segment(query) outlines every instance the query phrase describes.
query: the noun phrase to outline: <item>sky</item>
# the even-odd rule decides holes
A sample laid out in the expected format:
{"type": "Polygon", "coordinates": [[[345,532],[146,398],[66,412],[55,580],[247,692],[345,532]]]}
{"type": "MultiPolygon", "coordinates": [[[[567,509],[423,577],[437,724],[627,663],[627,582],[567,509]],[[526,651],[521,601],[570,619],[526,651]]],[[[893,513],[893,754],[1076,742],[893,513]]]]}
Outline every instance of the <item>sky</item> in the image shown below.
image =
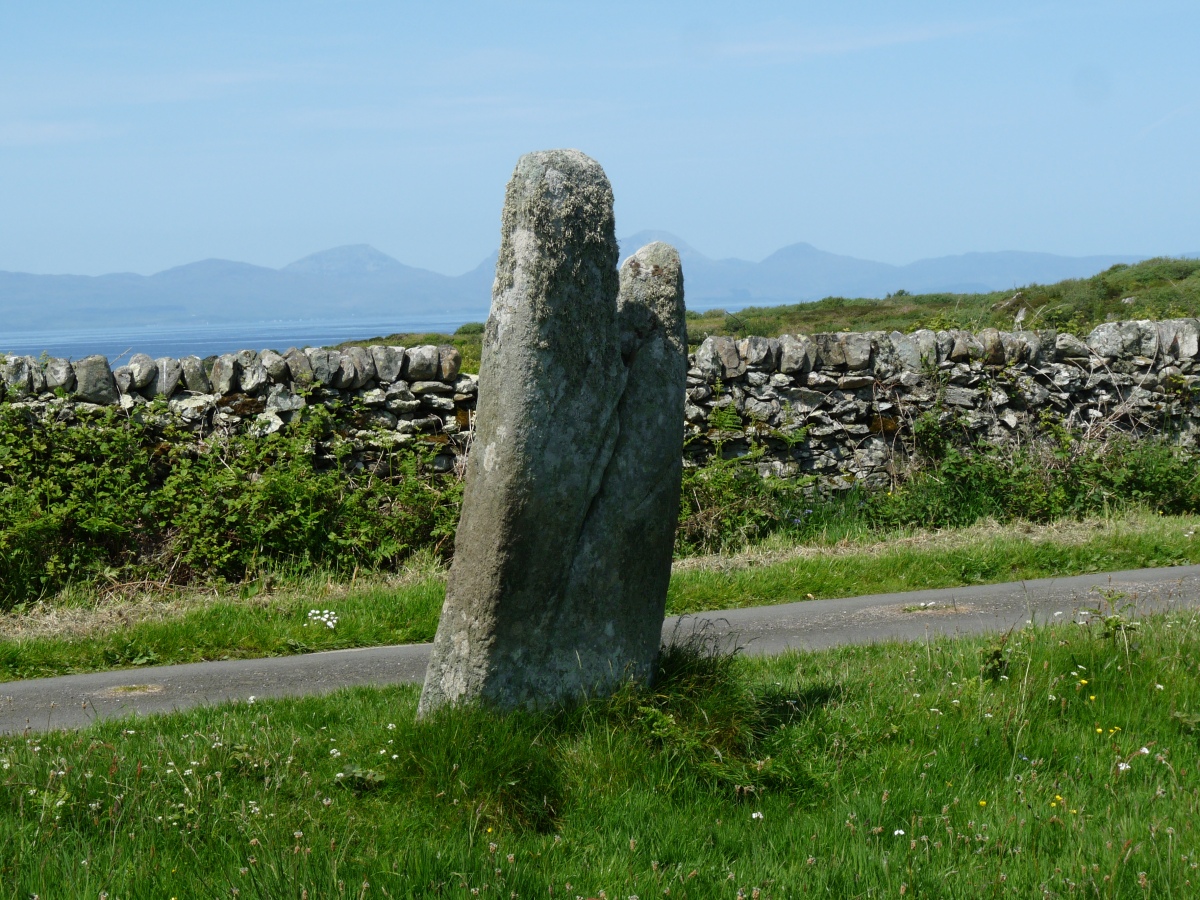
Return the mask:
{"type": "Polygon", "coordinates": [[[894,263],[970,251],[1021,250],[1067,254],[1200,252],[1200,53],[1200,3],[1190,2],[785,2],[354,2],[23,2],[0,0],[0,270],[54,274],[149,273],[215,256],[275,267],[332,246],[366,242],[408,264],[456,275],[474,267],[498,246],[503,189],[521,153],[576,146],[603,164],[615,191],[618,235],[651,228],[671,231],[708,256],[757,259],[799,240],[829,251],[894,263]]]}

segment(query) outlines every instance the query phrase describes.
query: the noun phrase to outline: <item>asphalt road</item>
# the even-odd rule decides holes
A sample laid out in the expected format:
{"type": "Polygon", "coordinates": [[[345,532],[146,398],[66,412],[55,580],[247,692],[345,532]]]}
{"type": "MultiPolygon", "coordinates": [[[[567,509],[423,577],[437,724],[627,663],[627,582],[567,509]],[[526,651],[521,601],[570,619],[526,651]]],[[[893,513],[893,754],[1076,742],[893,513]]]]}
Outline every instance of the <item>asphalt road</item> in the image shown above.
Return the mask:
{"type": "MultiPolygon", "coordinates": [[[[791,649],[810,650],[848,644],[924,640],[927,636],[1003,632],[1027,622],[1082,621],[1109,608],[1103,592],[1118,591],[1135,614],[1200,606],[1200,566],[1187,566],[795,603],[708,613],[667,619],[663,628],[664,640],[681,640],[701,628],[749,654],[776,654],[791,649]]],[[[0,734],[83,727],[96,719],[162,713],[226,701],[326,693],[346,686],[419,683],[424,676],[429,644],[378,647],[251,660],[235,660],[127,670],[0,683],[0,734]]]]}

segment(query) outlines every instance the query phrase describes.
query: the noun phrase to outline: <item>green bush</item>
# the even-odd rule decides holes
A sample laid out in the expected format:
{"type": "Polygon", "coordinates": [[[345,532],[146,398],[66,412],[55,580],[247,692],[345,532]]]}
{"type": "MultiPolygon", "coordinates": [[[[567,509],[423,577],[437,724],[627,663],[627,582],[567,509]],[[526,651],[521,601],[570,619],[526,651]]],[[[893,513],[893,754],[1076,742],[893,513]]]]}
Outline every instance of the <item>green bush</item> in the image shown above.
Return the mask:
{"type": "Polygon", "coordinates": [[[27,602],[79,581],[148,579],[179,582],[220,578],[240,580],[262,568],[355,570],[394,566],[419,548],[432,546],[447,554],[461,502],[461,484],[453,477],[432,473],[428,451],[397,450],[382,462],[379,474],[355,471],[333,414],[313,407],[291,431],[262,438],[236,437],[198,451],[178,436],[109,410],[83,428],[34,418],[21,409],[0,408],[0,609],[27,602]],[[317,451],[324,443],[335,448],[331,456],[317,451]]]}

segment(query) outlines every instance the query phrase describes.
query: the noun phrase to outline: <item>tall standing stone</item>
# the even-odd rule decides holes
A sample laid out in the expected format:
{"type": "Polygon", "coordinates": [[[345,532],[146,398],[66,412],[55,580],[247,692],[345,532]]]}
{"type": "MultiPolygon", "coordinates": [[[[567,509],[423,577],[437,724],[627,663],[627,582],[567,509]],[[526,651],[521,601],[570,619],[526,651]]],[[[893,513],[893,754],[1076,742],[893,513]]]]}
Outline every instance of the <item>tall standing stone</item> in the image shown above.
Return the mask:
{"type": "Polygon", "coordinates": [[[536,152],[521,158],[507,187],[492,307],[484,334],[475,436],[468,464],[466,489],[446,596],[419,707],[421,715],[446,703],[480,700],[502,707],[545,705],[572,694],[597,675],[577,655],[595,640],[590,621],[579,628],[565,618],[568,582],[590,511],[599,492],[618,439],[618,405],[626,382],[616,312],[618,281],[612,190],[600,165],[576,150],[536,152]]]}

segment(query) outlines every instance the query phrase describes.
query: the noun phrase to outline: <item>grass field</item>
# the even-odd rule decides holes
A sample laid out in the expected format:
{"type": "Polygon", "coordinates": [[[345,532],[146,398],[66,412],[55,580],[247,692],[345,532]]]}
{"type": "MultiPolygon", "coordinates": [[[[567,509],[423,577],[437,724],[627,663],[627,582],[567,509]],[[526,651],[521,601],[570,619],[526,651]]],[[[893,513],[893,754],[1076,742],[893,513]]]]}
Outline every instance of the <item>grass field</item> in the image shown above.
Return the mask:
{"type": "MultiPolygon", "coordinates": [[[[348,585],[313,576],[293,579],[264,579],[222,590],[103,594],[92,589],[62,595],[51,602],[0,617],[0,681],[147,665],[282,655],[345,648],[432,640],[444,595],[445,571],[428,556],[392,578],[373,576],[348,585]],[[338,620],[332,629],[309,614],[333,611],[338,620]]],[[[668,614],[796,601],[1182,564],[1200,563],[1200,539],[1194,538],[1200,516],[1160,516],[1131,510],[1109,518],[1045,525],[988,525],[938,532],[837,532],[828,539],[797,546],[780,538],[738,553],[678,560],[668,594],[668,614]]]]}
{"type": "Polygon", "coordinates": [[[871,646],[756,660],[672,653],[654,692],[633,689],[556,714],[497,716],[468,708],[414,724],[416,688],[347,690],[328,697],[221,706],[155,718],[98,724],[84,731],[0,739],[0,898],[380,897],[765,898],[800,897],[1192,897],[1197,893],[1200,738],[1200,622],[1179,616],[1135,623],[1116,617],[1095,625],[1028,628],[1005,639],[941,639],[927,644],[871,646]]]}

